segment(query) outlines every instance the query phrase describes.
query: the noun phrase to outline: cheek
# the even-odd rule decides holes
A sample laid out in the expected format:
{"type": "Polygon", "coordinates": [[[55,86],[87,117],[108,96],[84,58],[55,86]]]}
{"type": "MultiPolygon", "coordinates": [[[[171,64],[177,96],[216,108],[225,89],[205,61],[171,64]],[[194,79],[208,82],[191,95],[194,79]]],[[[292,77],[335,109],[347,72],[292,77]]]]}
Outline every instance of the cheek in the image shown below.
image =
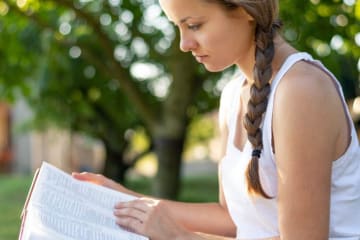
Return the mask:
{"type": "Polygon", "coordinates": [[[245,41],[244,36],[238,36],[234,34],[230,31],[223,31],[218,34],[205,39],[207,46],[213,46],[209,49],[211,54],[212,54],[216,57],[215,61],[219,63],[230,64],[247,52],[250,44],[247,43],[250,41],[245,41]]]}
{"type": "Polygon", "coordinates": [[[231,28],[226,29],[222,30],[221,39],[216,39],[217,43],[228,56],[228,58],[238,58],[248,56],[251,50],[255,44],[254,38],[254,34],[252,30],[249,26],[244,26],[238,25],[240,26],[235,26],[231,28]]]}
{"type": "Polygon", "coordinates": [[[234,25],[226,27],[226,25],[222,27],[216,31],[212,31],[212,32],[202,40],[207,43],[208,46],[214,46],[214,49],[226,49],[228,54],[232,52],[228,51],[234,51],[242,49],[245,50],[251,47],[254,43],[254,38],[253,31],[249,27],[244,24],[243,26],[239,25],[234,25]]]}
{"type": "Polygon", "coordinates": [[[205,53],[211,56],[208,61],[204,62],[204,65],[209,71],[214,72],[220,71],[232,65],[237,62],[240,58],[244,58],[248,59],[252,54],[252,50],[255,43],[252,29],[248,22],[242,22],[238,24],[230,23],[225,21],[223,24],[215,26],[213,24],[211,31],[203,31],[207,34],[200,35],[198,39],[201,49],[201,53],[205,53]]]}

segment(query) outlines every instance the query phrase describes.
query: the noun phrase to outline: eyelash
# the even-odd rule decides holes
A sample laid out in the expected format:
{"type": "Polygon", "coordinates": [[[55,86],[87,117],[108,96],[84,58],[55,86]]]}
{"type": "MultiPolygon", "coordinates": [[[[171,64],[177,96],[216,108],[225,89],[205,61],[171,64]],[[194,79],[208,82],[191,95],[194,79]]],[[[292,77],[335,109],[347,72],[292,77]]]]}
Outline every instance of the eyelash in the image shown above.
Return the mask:
{"type": "Polygon", "coordinates": [[[188,25],[187,28],[193,31],[196,31],[200,29],[201,25],[202,24],[190,24],[192,25],[188,25]]]}

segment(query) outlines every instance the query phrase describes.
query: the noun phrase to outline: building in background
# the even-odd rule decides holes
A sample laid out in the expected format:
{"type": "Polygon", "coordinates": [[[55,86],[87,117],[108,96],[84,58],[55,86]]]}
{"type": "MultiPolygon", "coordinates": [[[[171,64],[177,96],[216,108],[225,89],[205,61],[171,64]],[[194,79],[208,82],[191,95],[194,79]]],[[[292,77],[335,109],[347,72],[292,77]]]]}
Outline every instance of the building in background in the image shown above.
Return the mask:
{"type": "Polygon", "coordinates": [[[11,136],[10,132],[11,126],[11,118],[9,105],[3,102],[0,102],[0,173],[4,173],[10,172],[11,168],[12,153],[11,152],[11,136]]]}
{"type": "Polygon", "coordinates": [[[44,160],[68,172],[75,171],[83,171],[83,170],[100,172],[103,166],[105,155],[104,148],[100,142],[85,136],[58,129],[50,129],[44,132],[30,131],[24,131],[21,126],[32,117],[32,113],[27,105],[25,101],[19,101],[10,108],[9,104],[0,103],[0,173],[9,173],[32,174],[40,165],[44,160]]]}

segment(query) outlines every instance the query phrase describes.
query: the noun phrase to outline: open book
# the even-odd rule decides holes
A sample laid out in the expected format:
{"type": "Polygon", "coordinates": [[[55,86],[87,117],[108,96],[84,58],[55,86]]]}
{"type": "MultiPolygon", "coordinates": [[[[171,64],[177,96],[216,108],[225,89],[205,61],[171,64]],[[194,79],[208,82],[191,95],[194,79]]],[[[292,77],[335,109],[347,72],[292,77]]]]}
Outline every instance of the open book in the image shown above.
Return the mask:
{"type": "Polygon", "coordinates": [[[68,174],[45,162],[42,165],[35,174],[22,214],[22,222],[18,240],[145,240],[149,238],[128,231],[116,225],[113,213],[113,207],[117,202],[135,199],[135,197],[125,194],[97,185],[77,180],[68,174]]]}

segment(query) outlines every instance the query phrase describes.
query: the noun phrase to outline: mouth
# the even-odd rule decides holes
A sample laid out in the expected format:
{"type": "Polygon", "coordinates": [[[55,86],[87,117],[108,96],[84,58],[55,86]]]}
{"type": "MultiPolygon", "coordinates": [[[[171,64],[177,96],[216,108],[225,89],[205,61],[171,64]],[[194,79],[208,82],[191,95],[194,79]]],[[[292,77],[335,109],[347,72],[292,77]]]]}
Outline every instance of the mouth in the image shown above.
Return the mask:
{"type": "Polygon", "coordinates": [[[200,63],[203,63],[205,59],[206,57],[207,59],[208,55],[196,55],[194,54],[195,59],[200,63]]]}

